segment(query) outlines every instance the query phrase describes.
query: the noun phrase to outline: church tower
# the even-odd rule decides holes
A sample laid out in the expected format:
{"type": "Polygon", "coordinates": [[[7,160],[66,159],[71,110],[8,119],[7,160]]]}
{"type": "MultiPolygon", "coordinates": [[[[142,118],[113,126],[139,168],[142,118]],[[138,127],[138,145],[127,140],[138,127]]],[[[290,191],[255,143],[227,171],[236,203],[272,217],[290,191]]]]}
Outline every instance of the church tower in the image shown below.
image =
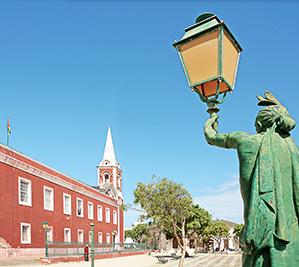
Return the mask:
{"type": "Polygon", "coordinates": [[[118,200],[123,200],[122,191],[122,171],[119,162],[117,162],[114,149],[111,130],[109,126],[107,134],[105,147],[102,161],[98,164],[97,169],[98,182],[99,190],[118,200]]]}

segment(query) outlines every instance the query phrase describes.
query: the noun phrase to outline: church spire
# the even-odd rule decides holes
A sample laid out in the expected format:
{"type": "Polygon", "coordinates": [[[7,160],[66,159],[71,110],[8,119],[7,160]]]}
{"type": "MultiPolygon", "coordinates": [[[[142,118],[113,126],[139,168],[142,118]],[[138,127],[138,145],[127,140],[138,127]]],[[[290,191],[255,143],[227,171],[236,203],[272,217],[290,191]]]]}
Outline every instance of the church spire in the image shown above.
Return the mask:
{"type": "Polygon", "coordinates": [[[106,142],[105,146],[103,159],[101,163],[101,165],[117,165],[117,163],[115,155],[114,148],[113,144],[111,130],[109,125],[106,140],[106,142]]]}

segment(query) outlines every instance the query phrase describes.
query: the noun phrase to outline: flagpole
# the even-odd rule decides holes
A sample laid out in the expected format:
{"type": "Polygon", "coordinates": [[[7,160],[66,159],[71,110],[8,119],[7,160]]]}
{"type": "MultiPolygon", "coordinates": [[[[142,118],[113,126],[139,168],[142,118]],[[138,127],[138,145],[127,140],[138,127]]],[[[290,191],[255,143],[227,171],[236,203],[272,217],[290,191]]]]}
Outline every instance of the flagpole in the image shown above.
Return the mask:
{"type": "Polygon", "coordinates": [[[7,130],[7,146],[9,146],[9,135],[7,130]]]}

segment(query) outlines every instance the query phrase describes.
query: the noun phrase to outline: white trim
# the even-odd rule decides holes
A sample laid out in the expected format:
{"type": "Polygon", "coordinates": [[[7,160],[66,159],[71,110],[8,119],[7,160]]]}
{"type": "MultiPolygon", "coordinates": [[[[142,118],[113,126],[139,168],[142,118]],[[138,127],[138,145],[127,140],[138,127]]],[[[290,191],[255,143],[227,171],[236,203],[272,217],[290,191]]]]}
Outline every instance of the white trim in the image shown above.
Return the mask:
{"type": "Polygon", "coordinates": [[[80,243],[84,243],[84,230],[82,229],[78,229],[77,232],[77,242],[80,243]],[[82,233],[82,242],[79,237],[79,236],[79,232],[82,233]]]}
{"type": "Polygon", "coordinates": [[[71,229],[69,228],[64,228],[64,242],[71,242],[71,229]],[[66,236],[67,238],[66,234],[66,230],[69,230],[69,236],[70,234],[69,238],[70,236],[69,240],[67,240],[66,236]]]}
{"type": "MultiPolygon", "coordinates": [[[[118,241],[116,242],[120,243],[121,242],[120,237],[120,209],[119,206],[117,210],[118,220],[118,225],[117,223],[118,233],[117,232],[118,241]]],[[[123,224],[124,226],[124,223],[123,224]]]]}
{"type": "Polygon", "coordinates": [[[112,171],[113,175],[112,180],[113,178],[113,184],[116,189],[117,187],[117,172],[116,168],[113,168],[112,171]]]}
{"type": "Polygon", "coordinates": [[[94,218],[94,206],[92,202],[88,201],[88,206],[87,204],[88,212],[88,219],[93,220],[94,218]],[[90,212],[90,205],[91,207],[91,215],[90,212]]]}
{"type": "Polygon", "coordinates": [[[54,211],[54,189],[46,186],[43,186],[44,200],[44,210],[50,211],[54,211]],[[51,206],[52,207],[48,208],[46,206],[45,191],[47,190],[51,191],[51,206]]]}
{"type": "Polygon", "coordinates": [[[71,215],[72,213],[72,198],[70,194],[64,193],[63,194],[63,213],[66,215],[71,215]],[[70,209],[69,213],[65,210],[65,196],[68,196],[69,198],[69,203],[70,201],[69,206],[70,209]]]}
{"type": "Polygon", "coordinates": [[[29,223],[20,223],[20,238],[21,244],[31,244],[31,224],[29,223]],[[23,232],[22,230],[23,226],[29,226],[28,231],[29,232],[28,235],[28,240],[23,241],[23,232]]]}
{"type": "Polygon", "coordinates": [[[111,221],[111,217],[110,208],[106,207],[105,210],[105,221],[106,223],[110,223],[111,221]],[[108,217],[106,216],[109,215],[108,217]]]}
{"type": "Polygon", "coordinates": [[[18,177],[18,192],[19,204],[22,205],[28,206],[32,206],[32,184],[31,180],[26,179],[21,177],[18,177]],[[21,198],[21,181],[24,181],[22,182],[28,183],[28,201],[26,202],[22,201],[21,198]]]}
{"type": "Polygon", "coordinates": [[[82,199],[78,197],[76,197],[76,213],[77,217],[84,217],[84,203],[83,199],[82,199]],[[82,207],[81,215],[78,215],[78,201],[81,201],[82,202],[82,206],[81,209],[82,207]]]}
{"type": "Polygon", "coordinates": [[[103,221],[103,207],[101,205],[97,205],[97,220],[101,222],[103,221]],[[99,213],[99,208],[101,208],[101,213],[99,213]],[[99,216],[100,215],[102,216],[99,216]]]}
{"type": "Polygon", "coordinates": [[[8,150],[18,154],[25,158],[35,162],[40,165],[68,178],[82,185],[89,187],[89,190],[83,188],[56,176],[52,175],[33,166],[22,161],[9,156],[4,153],[0,152],[0,162],[14,167],[27,173],[34,175],[43,179],[61,186],[99,201],[108,204],[112,206],[118,207],[113,198],[107,199],[103,197],[110,197],[105,194],[83,183],[65,175],[59,172],[28,157],[5,146],[0,143],[0,147],[3,147],[8,150]]]}

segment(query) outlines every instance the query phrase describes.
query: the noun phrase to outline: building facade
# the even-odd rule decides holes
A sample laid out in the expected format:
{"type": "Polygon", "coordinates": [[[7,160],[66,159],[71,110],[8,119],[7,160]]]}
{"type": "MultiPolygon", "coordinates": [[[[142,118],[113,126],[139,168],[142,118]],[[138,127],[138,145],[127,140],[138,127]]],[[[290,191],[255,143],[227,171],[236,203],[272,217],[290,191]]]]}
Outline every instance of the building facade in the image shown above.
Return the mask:
{"type": "Polygon", "coordinates": [[[95,242],[101,243],[124,242],[124,224],[122,186],[122,173],[120,164],[116,161],[110,127],[108,131],[103,159],[97,167],[98,186],[90,186],[63,174],[4,145],[0,145],[0,240],[10,247],[15,248],[43,248],[45,240],[42,223],[47,221],[49,226],[47,233],[48,241],[77,242],[90,242],[90,223],[94,223],[95,242]]]}

